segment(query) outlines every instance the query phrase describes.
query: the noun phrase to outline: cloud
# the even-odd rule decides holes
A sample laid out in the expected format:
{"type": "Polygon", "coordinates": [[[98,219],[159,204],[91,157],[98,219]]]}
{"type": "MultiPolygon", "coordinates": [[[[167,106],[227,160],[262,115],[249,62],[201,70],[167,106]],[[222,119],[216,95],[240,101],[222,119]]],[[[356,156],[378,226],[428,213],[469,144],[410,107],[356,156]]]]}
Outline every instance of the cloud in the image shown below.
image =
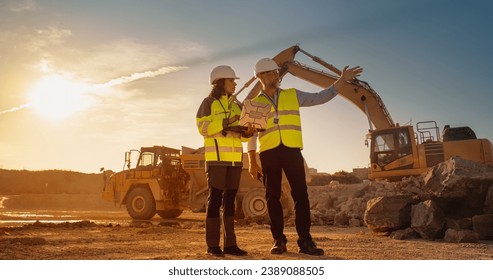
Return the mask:
{"type": "Polygon", "coordinates": [[[74,73],[79,73],[97,83],[103,83],[116,77],[128,76],[128,80],[143,75],[153,75],[147,71],[150,69],[159,69],[154,71],[154,75],[163,72],[170,72],[165,65],[176,65],[173,60],[176,56],[173,49],[172,52],[160,46],[149,44],[143,44],[131,39],[124,38],[113,41],[106,42],[83,48],[78,47],[69,52],[65,50],[66,55],[63,59],[59,58],[57,63],[58,67],[74,73]],[[139,73],[134,76],[128,73],[139,73]]]}
{"type": "Polygon", "coordinates": [[[69,29],[60,26],[52,25],[40,28],[33,28],[23,25],[8,31],[0,31],[0,56],[21,59],[23,68],[27,65],[32,69],[28,70],[39,72],[41,66],[45,71],[49,69],[58,73],[74,73],[78,78],[90,83],[101,83],[119,76],[127,76],[131,73],[138,73],[145,72],[151,69],[162,69],[158,71],[168,71],[160,68],[167,65],[182,65],[191,66],[184,62],[197,57],[201,57],[209,51],[202,44],[191,41],[167,42],[163,44],[145,44],[133,38],[122,37],[115,39],[93,41],[89,38],[83,38],[69,29]]]}
{"type": "Polygon", "coordinates": [[[43,58],[50,58],[55,57],[58,52],[64,48],[67,41],[73,34],[71,30],[57,27],[58,26],[50,26],[43,28],[32,29],[25,26],[21,26],[11,30],[0,30],[0,53],[9,57],[25,60],[29,59],[33,60],[32,63],[43,58]]]}
{"type": "Polygon", "coordinates": [[[24,35],[24,48],[31,52],[38,52],[44,55],[51,52],[50,48],[63,45],[66,41],[68,37],[72,36],[72,31],[67,29],[60,28],[56,26],[51,26],[44,29],[38,29],[31,33],[24,35]]]}
{"type": "MultiPolygon", "coordinates": [[[[118,87],[148,78],[154,78],[189,68],[177,62],[184,57],[191,57],[200,56],[206,49],[200,44],[191,42],[186,49],[186,42],[180,42],[181,48],[176,48],[176,45],[167,45],[145,44],[130,38],[121,38],[114,40],[92,42],[86,41],[70,30],[59,26],[52,25],[47,27],[31,29],[23,25],[11,31],[0,31],[0,53],[6,54],[12,62],[8,65],[0,65],[0,70],[8,68],[10,72],[18,77],[21,84],[29,85],[46,75],[58,75],[75,82],[87,85],[89,89],[88,95],[96,100],[95,110],[107,102],[113,102],[117,99],[130,100],[134,101],[134,97],[145,96],[153,100],[163,90],[157,86],[158,81],[146,81],[142,83],[136,83],[129,87],[118,87]]],[[[25,99],[12,97],[11,108],[0,112],[0,114],[15,112],[29,107],[25,99]]],[[[0,83],[0,92],[7,90],[6,86],[0,83]]],[[[12,93],[12,96],[24,96],[22,92],[12,93]]]]}
{"type": "Polygon", "coordinates": [[[19,1],[11,1],[9,10],[16,13],[20,13],[25,12],[34,11],[38,9],[38,7],[37,3],[33,0],[21,0],[19,1]]]}
{"type": "MultiPolygon", "coordinates": [[[[109,81],[101,84],[84,85],[83,94],[89,94],[98,92],[99,90],[129,83],[142,79],[147,78],[151,78],[179,71],[187,68],[188,67],[172,66],[166,66],[153,71],[138,72],[127,76],[123,76],[109,81]]],[[[33,107],[31,103],[27,103],[4,111],[0,111],[0,115],[2,114],[14,112],[26,108],[33,107]]],[[[61,81],[70,85],[74,83],[69,83],[60,76],[61,81]]],[[[99,94],[108,95],[110,92],[103,92],[99,94]]],[[[68,95],[71,92],[67,92],[68,95]]]]}
{"type": "Polygon", "coordinates": [[[13,112],[26,108],[30,107],[30,104],[25,104],[15,107],[12,108],[7,110],[1,111],[0,110],[0,115],[3,114],[13,112]]]}
{"type": "Polygon", "coordinates": [[[127,76],[120,77],[99,85],[99,86],[104,87],[109,87],[117,85],[119,85],[131,82],[141,79],[146,78],[150,78],[170,73],[175,72],[188,68],[189,67],[179,66],[165,66],[153,71],[138,72],[127,76]]]}

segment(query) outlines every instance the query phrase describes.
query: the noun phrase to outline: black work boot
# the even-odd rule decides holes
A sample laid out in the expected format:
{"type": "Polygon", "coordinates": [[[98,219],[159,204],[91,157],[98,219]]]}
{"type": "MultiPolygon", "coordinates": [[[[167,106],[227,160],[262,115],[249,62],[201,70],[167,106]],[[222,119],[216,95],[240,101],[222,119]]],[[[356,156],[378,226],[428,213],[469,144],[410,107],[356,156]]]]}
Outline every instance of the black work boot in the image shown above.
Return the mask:
{"type": "Polygon", "coordinates": [[[208,254],[220,257],[224,256],[224,254],[222,250],[221,250],[219,246],[215,247],[208,247],[207,254],[208,254]]]}
{"type": "Polygon", "coordinates": [[[224,250],[223,250],[225,254],[235,255],[238,256],[242,256],[247,255],[247,251],[241,249],[236,245],[232,246],[224,247],[224,250]]]}
{"type": "Polygon", "coordinates": [[[271,254],[282,254],[286,252],[287,252],[286,243],[288,242],[285,240],[280,239],[274,241],[274,244],[270,251],[271,254]]]}
{"type": "Polygon", "coordinates": [[[319,255],[324,255],[324,250],[317,247],[315,243],[312,239],[307,239],[303,240],[298,240],[299,250],[300,254],[301,253],[312,255],[316,255],[321,256],[319,255]]]}

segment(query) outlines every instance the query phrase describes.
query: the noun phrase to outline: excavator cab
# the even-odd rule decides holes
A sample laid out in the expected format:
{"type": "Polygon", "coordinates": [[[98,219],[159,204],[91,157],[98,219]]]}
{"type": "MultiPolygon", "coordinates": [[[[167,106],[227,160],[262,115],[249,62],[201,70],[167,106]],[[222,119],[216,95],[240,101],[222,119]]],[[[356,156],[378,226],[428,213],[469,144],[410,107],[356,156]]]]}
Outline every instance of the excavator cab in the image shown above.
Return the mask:
{"type": "Polygon", "coordinates": [[[445,127],[444,131],[441,136],[438,127],[434,121],[426,121],[416,123],[416,132],[415,134],[412,126],[398,126],[390,128],[372,131],[369,135],[371,141],[370,162],[371,160],[369,178],[372,179],[378,179],[399,180],[405,177],[422,175],[429,168],[446,160],[454,156],[459,156],[467,160],[471,160],[491,165],[493,156],[493,148],[491,142],[487,139],[477,139],[475,133],[468,127],[456,127],[458,128],[445,127]]]}
{"type": "Polygon", "coordinates": [[[384,171],[399,170],[412,168],[414,163],[414,153],[417,152],[413,148],[413,144],[415,141],[414,135],[412,132],[412,127],[408,126],[401,127],[376,131],[372,133],[371,150],[370,159],[371,157],[371,169],[373,172],[384,171]]]}

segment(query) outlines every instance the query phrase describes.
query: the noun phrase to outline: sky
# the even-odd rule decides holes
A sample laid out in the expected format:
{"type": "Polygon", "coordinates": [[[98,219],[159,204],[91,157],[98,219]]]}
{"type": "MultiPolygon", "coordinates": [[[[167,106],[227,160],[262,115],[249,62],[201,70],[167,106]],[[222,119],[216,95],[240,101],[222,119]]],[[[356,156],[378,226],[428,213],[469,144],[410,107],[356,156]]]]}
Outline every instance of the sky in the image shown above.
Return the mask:
{"type": "MultiPolygon", "coordinates": [[[[490,79],[493,75],[493,19],[490,15],[493,7],[490,1],[441,1],[437,0],[395,1],[390,0],[358,1],[305,0],[301,1],[251,0],[247,1],[213,0],[152,1],[108,0],[65,1],[43,0],[0,0],[0,168],[36,170],[54,169],[98,173],[101,167],[115,171],[123,170],[125,151],[145,146],[162,145],[179,149],[183,146],[197,148],[204,144],[195,124],[195,115],[200,104],[210,91],[209,73],[215,66],[224,64],[232,66],[239,77],[237,91],[253,76],[253,66],[258,59],[273,56],[285,49],[297,44],[303,49],[337,67],[361,65],[364,71],[360,79],[369,83],[382,99],[395,122],[414,125],[420,121],[435,120],[440,128],[447,124],[453,126],[470,126],[479,138],[493,139],[490,79]]],[[[301,109],[304,146],[303,154],[309,166],[323,172],[350,171],[354,168],[369,166],[369,150],[364,144],[368,123],[364,114],[342,97],[337,97],[325,104],[301,109]]],[[[307,92],[318,92],[321,88],[292,77],[285,77],[282,88],[294,87],[307,92]]],[[[320,68],[299,53],[296,60],[320,68]]],[[[240,92],[239,100],[247,95],[240,92]]]]}

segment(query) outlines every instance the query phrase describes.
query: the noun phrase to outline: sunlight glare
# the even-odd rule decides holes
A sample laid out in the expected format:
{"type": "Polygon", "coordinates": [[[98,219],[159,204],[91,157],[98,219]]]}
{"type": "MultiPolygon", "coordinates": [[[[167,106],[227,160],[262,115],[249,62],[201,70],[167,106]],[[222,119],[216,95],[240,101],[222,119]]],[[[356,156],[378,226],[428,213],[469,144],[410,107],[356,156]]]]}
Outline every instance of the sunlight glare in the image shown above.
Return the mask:
{"type": "Polygon", "coordinates": [[[42,78],[33,88],[29,94],[29,105],[34,109],[44,116],[51,119],[63,119],[71,115],[76,112],[83,110],[91,105],[92,101],[88,93],[89,87],[88,85],[72,81],[58,75],[52,75],[42,78]]]}

